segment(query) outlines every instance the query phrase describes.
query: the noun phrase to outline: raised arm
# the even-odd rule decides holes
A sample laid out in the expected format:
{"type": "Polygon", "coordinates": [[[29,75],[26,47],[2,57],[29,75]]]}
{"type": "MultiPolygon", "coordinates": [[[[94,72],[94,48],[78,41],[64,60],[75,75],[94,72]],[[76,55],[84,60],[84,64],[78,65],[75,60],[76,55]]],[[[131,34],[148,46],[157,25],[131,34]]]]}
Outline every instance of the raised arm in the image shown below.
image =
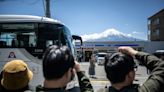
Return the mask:
{"type": "Polygon", "coordinates": [[[163,92],[164,90],[164,61],[163,61],[160,59],[148,53],[143,52],[139,52],[130,47],[119,47],[118,49],[120,52],[128,54],[134,56],[135,58],[149,69],[152,71],[150,75],[146,81],[139,89],[139,92],[163,92]]]}
{"type": "Polygon", "coordinates": [[[82,72],[80,68],[80,64],[76,61],[75,62],[75,66],[74,67],[77,73],[78,78],[81,92],[94,92],[93,89],[93,88],[88,77],[82,72]]]}

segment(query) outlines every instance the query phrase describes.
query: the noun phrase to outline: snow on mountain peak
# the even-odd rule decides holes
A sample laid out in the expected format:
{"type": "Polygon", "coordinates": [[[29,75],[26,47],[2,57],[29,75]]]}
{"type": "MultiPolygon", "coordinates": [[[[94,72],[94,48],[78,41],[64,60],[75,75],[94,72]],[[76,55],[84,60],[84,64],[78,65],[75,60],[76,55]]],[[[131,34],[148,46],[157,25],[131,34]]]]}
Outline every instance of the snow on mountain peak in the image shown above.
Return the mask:
{"type": "Polygon", "coordinates": [[[83,40],[83,41],[94,40],[106,38],[109,38],[109,40],[111,36],[115,36],[124,38],[128,37],[126,38],[131,37],[131,36],[125,34],[116,30],[117,29],[111,28],[113,29],[108,29],[101,33],[95,33],[86,35],[86,34],[81,36],[83,40]]]}
{"type": "Polygon", "coordinates": [[[105,37],[112,36],[124,36],[125,34],[116,30],[117,29],[108,29],[103,32],[101,33],[105,35],[107,36],[105,37]]]}

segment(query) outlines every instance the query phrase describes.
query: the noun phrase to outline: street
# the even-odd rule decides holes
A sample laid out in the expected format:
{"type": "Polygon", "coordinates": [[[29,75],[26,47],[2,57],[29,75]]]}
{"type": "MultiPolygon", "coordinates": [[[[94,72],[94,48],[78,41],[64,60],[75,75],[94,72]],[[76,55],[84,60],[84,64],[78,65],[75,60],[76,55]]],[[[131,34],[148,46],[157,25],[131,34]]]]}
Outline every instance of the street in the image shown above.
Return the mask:
{"type": "MultiPolygon", "coordinates": [[[[95,67],[96,75],[97,78],[96,79],[90,78],[90,80],[93,86],[95,92],[99,89],[102,88],[103,88],[110,85],[110,83],[106,77],[105,70],[104,72],[104,67],[96,64],[96,69],[95,67]]],[[[136,72],[136,77],[134,83],[136,83],[142,85],[143,82],[144,84],[144,82],[148,76],[147,71],[147,69],[145,67],[141,66],[139,66],[136,72]]],[[[88,74],[89,62],[82,62],[79,64],[81,64],[82,72],[83,70],[88,77],[90,76],[88,74]]]]}

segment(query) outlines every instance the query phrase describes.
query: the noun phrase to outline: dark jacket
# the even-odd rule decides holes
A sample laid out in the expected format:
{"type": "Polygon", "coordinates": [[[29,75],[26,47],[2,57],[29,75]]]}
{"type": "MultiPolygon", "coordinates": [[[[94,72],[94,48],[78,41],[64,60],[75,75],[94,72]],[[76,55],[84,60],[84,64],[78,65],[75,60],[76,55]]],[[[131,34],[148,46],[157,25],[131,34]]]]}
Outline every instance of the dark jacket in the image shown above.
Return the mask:
{"type": "Polygon", "coordinates": [[[132,85],[125,87],[120,90],[116,90],[116,89],[110,86],[109,88],[106,88],[98,90],[98,92],[164,92],[164,61],[163,61],[160,59],[154,56],[147,53],[142,52],[138,52],[135,56],[138,61],[144,65],[151,71],[152,71],[150,75],[146,81],[144,82],[142,86],[132,84],[132,85]]]}
{"type": "Polygon", "coordinates": [[[137,59],[151,71],[152,71],[150,75],[146,81],[142,86],[138,87],[138,92],[164,92],[164,61],[163,61],[160,59],[154,56],[147,53],[141,52],[140,52],[135,55],[136,59],[137,59]]]}
{"type": "Polygon", "coordinates": [[[33,90],[29,87],[27,86],[21,89],[17,90],[8,90],[1,86],[0,88],[0,92],[34,92],[34,90],[33,90]]]}
{"type": "MultiPolygon", "coordinates": [[[[80,88],[80,90],[75,91],[78,92],[79,91],[84,92],[93,92],[93,88],[89,80],[90,79],[86,77],[85,74],[81,72],[77,72],[78,79],[80,88]]],[[[36,88],[36,92],[71,92],[71,90],[67,90],[67,91],[63,88],[56,88],[52,89],[46,88],[40,86],[36,88]]]]}

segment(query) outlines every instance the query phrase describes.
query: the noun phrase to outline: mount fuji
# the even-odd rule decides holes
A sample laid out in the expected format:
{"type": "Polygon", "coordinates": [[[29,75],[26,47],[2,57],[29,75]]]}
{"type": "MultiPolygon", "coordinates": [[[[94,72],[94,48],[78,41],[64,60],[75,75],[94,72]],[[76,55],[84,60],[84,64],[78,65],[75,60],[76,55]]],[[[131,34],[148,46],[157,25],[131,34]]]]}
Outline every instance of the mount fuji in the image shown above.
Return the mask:
{"type": "Polygon", "coordinates": [[[108,29],[103,32],[101,33],[96,33],[87,35],[83,35],[81,36],[84,42],[85,41],[144,41],[141,39],[135,38],[130,35],[131,34],[126,34],[116,30],[117,29],[108,29]]]}

